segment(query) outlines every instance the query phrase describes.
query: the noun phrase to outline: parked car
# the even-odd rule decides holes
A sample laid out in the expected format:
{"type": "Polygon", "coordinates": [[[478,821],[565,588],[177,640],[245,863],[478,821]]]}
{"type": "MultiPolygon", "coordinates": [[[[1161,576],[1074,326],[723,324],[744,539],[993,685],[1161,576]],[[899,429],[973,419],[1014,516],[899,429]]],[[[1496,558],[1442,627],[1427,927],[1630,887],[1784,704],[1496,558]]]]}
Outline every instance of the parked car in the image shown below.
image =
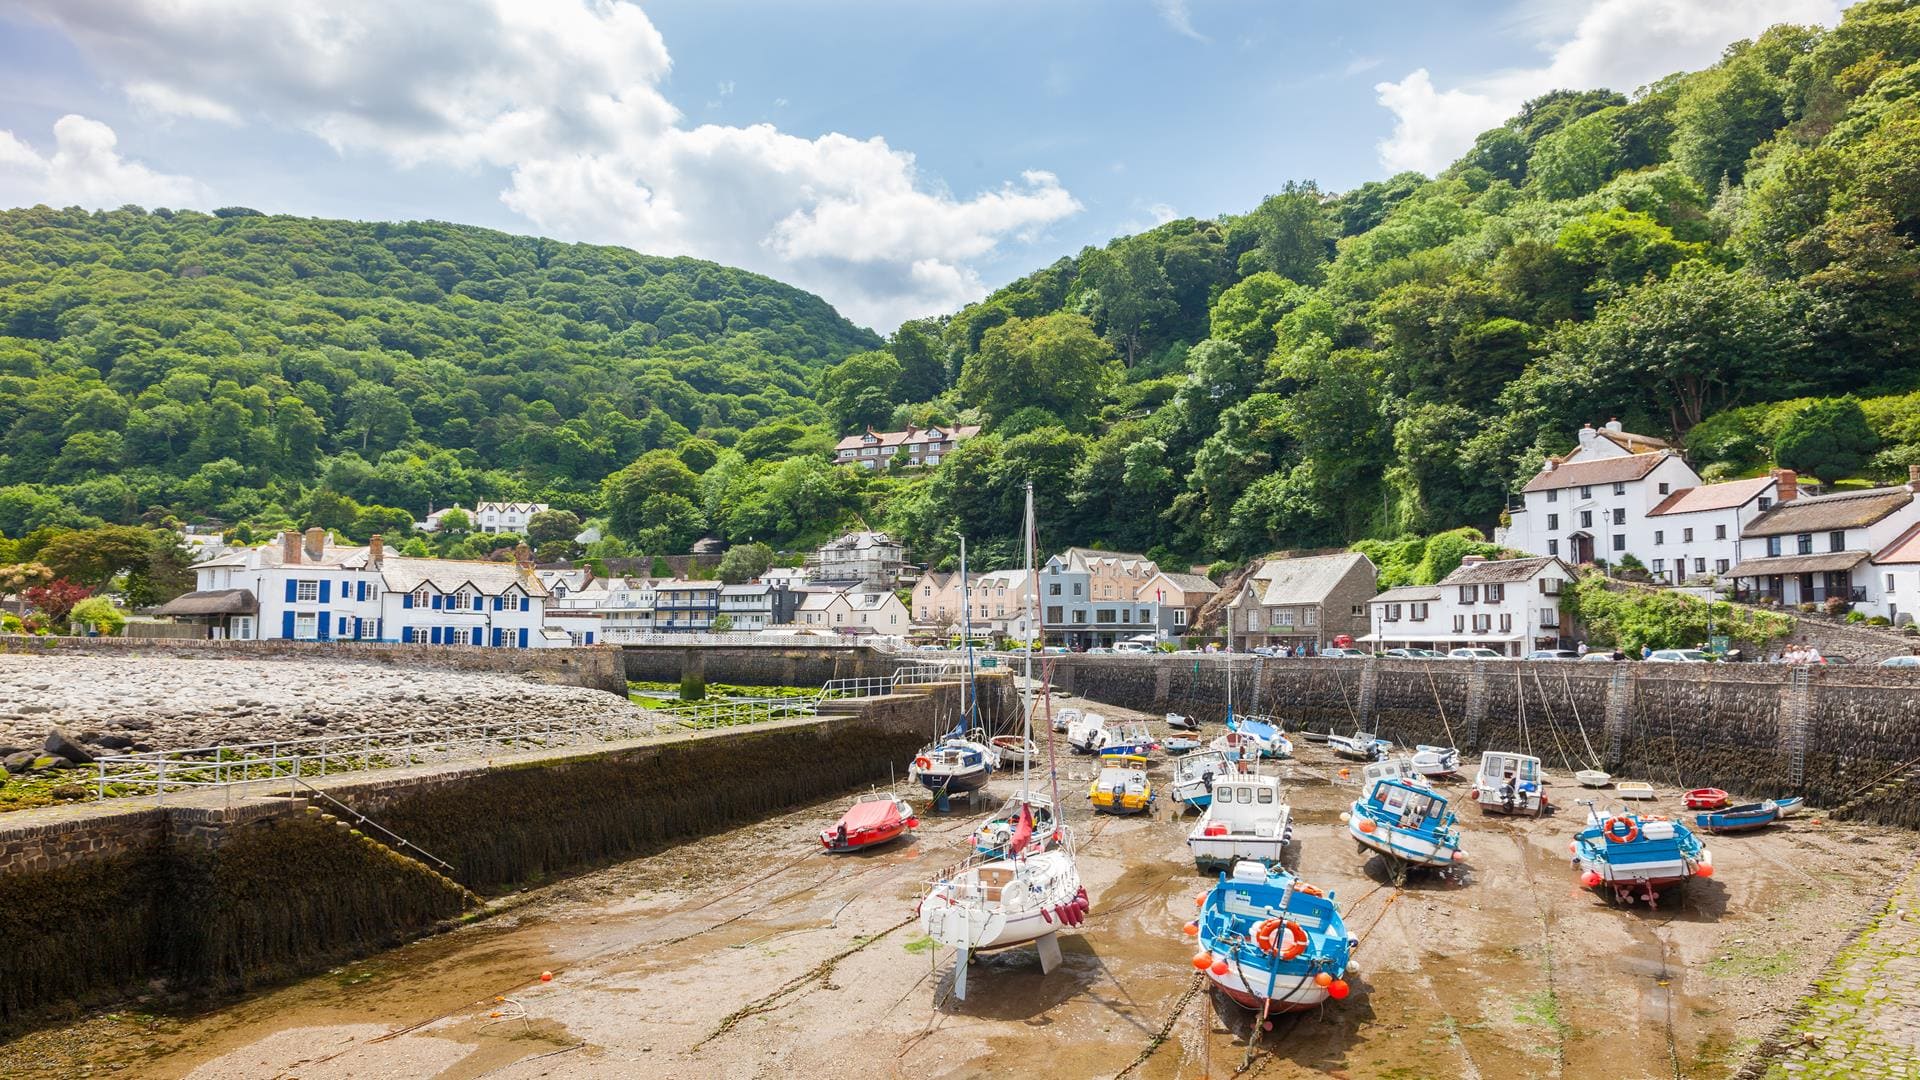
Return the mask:
{"type": "Polygon", "coordinates": [[[1446,659],[1446,654],[1437,650],[1419,648],[1395,647],[1383,651],[1380,655],[1384,657],[1415,659],[1446,659]]]}
{"type": "Polygon", "coordinates": [[[1491,648],[1483,647],[1462,647],[1452,649],[1446,654],[1448,659],[1461,660],[1505,660],[1509,658],[1491,648]]]}
{"type": "Polygon", "coordinates": [[[1113,655],[1117,650],[1112,647],[1101,646],[1099,647],[1091,647],[1085,650],[1086,655],[1113,655]]]}
{"type": "Polygon", "coordinates": [[[946,651],[946,647],[935,644],[924,644],[917,646],[917,651],[929,652],[946,651]]]}
{"type": "Polygon", "coordinates": [[[1890,668],[1920,668],[1920,655],[1905,655],[1890,657],[1880,662],[1878,666],[1890,668]]]}
{"type": "Polygon", "coordinates": [[[1654,651],[1646,658],[1648,662],[1673,663],[1708,663],[1712,659],[1707,653],[1696,649],[1663,649],[1654,651]]]}
{"type": "Polygon", "coordinates": [[[1569,649],[1541,649],[1528,652],[1525,656],[1526,660],[1545,661],[1579,660],[1581,655],[1575,650],[1569,649]]]}
{"type": "Polygon", "coordinates": [[[1593,650],[1579,658],[1583,662],[1612,662],[1616,659],[1612,652],[1608,650],[1593,650]]]}
{"type": "Polygon", "coordinates": [[[1117,653],[1140,654],[1148,654],[1157,651],[1153,646],[1143,642],[1131,641],[1123,641],[1118,643],[1109,651],[1117,653]]]}
{"type": "Polygon", "coordinates": [[[1319,656],[1329,658],[1365,658],[1368,654],[1358,649],[1335,647],[1330,647],[1320,651],[1319,656]]]}

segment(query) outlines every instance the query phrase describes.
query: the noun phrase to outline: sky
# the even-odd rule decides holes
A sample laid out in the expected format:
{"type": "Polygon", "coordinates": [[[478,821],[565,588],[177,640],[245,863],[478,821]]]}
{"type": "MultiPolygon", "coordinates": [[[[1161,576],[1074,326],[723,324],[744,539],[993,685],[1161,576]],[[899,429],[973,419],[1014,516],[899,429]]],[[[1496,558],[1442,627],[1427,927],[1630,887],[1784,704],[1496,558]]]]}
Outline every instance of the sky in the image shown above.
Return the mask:
{"type": "Polygon", "coordinates": [[[855,322],[887,332],[904,319],[948,312],[1064,255],[1178,217],[1242,213],[1292,179],[1339,191],[1407,169],[1434,173],[1527,98],[1550,89],[1608,87],[1628,93],[1670,72],[1710,65],[1726,45],[1777,22],[1834,24],[1840,0],[759,0],[0,0],[0,206],[252,207],[265,212],[369,220],[434,219],[711,260],[760,272],[821,294],[855,322]]]}

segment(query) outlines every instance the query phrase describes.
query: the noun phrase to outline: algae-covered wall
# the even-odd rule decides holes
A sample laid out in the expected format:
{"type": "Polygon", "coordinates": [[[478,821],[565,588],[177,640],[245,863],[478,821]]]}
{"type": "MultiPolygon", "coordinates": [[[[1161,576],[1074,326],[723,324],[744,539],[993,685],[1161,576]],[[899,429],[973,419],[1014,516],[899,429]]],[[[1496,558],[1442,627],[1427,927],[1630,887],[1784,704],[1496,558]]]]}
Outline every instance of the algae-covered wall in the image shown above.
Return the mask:
{"type": "Polygon", "coordinates": [[[636,681],[679,682],[690,675],[708,683],[769,686],[818,686],[835,679],[882,677],[891,674],[897,662],[894,656],[867,646],[826,643],[818,646],[772,645],[621,645],[626,678],[636,681]]]}

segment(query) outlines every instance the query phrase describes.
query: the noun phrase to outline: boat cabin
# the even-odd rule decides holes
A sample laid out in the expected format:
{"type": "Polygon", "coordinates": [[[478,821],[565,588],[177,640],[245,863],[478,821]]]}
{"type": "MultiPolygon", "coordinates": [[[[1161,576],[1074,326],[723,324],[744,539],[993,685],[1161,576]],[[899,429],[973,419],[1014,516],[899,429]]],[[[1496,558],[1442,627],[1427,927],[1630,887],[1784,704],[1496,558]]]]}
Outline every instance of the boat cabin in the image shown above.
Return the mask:
{"type": "Polygon", "coordinates": [[[1437,795],[1430,789],[1409,780],[1383,778],[1372,786],[1363,805],[1369,815],[1392,826],[1404,829],[1427,831],[1446,814],[1448,805],[1445,799],[1437,795]]]}
{"type": "Polygon", "coordinates": [[[1279,777],[1270,776],[1242,776],[1234,775],[1216,779],[1208,819],[1209,827],[1225,826],[1226,833],[1273,837],[1282,828],[1290,812],[1281,794],[1279,777]]]}
{"type": "Polygon", "coordinates": [[[1409,758],[1399,757],[1373,762],[1363,767],[1362,786],[1363,797],[1370,795],[1375,784],[1379,781],[1387,779],[1403,780],[1418,785],[1425,785],[1426,781],[1414,768],[1409,758]]]}

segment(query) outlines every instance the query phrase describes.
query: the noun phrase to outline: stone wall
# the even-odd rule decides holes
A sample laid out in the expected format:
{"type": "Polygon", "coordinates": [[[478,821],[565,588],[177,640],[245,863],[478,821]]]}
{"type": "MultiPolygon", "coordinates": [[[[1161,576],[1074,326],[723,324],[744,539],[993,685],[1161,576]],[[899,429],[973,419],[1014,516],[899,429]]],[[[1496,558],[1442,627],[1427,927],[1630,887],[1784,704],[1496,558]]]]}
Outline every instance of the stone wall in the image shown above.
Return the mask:
{"type": "Polygon", "coordinates": [[[1920,828],[1920,678],[1920,671],[1840,666],[1809,669],[1767,664],[1689,665],[1294,659],[1187,657],[1071,657],[1056,659],[1055,684],[1092,700],[1153,713],[1173,710],[1216,723],[1224,718],[1230,666],[1236,712],[1279,715],[1291,729],[1346,732],[1365,728],[1404,746],[1422,743],[1453,745],[1471,753],[1500,748],[1532,753],[1561,774],[1596,765],[1619,776],[1687,787],[1712,785],[1760,797],[1800,792],[1815,806],[1838,807],[1888,775],[1913,777],[1853,809],[1854,817],[1920,828]]]}
{"type": "Polygon", "coordinates": [[[589,687],[626,697],[623,661],[618,650],[609,646],[562,649],[497,649],[361,642],[227,641],[0,635],[0,654],[26,655],[64,653],[200,658],[282,659],[309,662],[343,661],[412,668],[505,674],[545,683],[589,687]]]}
{"type": "Polygon", "coordinates": [[[624,645],[625,677],[630,680],[678,683],[689,674],[709,683],[745,685],[817,687],[833,679],[889,676],[898,661],[894,655],[866,646],[772,646],[652,645],[624,645]]]}
{"type": "MultiPolygon", "coordinates": [[[[960,710],[960,686],[946,683],[887,697],[838,702],[836,715],[477,762],[327,777],[313,786],[452,865],[453,881],[319,811],[347,812],[314,795],[170,796],[166,806],[130,802],[69,805],[0,815],[0,1031],[141,992],[155,979],[184,994],[237,990],[337,964],[428,931],[462,912],[473,891],[496,894],[740,824],[836,792],[884,782],[960,710]]],[[[978,679],[981,707],[990,724],[1019,715],[1011,678],[999,673],[978,679]]]]}

